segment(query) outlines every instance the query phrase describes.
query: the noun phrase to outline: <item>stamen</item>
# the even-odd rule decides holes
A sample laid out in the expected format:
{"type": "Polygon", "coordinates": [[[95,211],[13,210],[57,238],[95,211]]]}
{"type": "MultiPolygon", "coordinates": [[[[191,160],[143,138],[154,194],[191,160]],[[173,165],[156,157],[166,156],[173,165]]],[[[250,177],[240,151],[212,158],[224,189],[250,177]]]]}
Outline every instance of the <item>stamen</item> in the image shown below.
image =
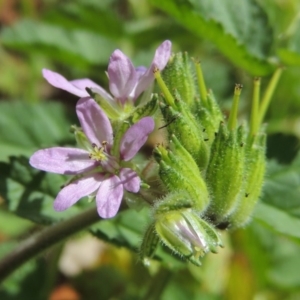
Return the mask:
{"type": "MultiPolygon", "coordinates": [[[[95,144],[92,144],[93,149],[89,154],[90,159],[92,159],[96,161],[106,161],[107,159],[107,155],[106,155],[104,147],[99,147],[95,144]]],[[[105,146],[107,142],[104,142],[105,146]]]]}

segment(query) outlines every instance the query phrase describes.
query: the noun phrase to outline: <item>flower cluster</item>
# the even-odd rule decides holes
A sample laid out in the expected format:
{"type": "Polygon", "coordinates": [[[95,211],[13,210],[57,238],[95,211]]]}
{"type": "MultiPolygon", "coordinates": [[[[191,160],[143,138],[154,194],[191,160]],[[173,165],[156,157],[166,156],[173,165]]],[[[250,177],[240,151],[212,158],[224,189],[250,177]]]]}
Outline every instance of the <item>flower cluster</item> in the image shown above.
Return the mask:
{"type": "Polygon", "coordinates": [[[43,74],[50,84],[81,97],[76,106],[76,111],[84,136],[86,149],[58,147],[39,150],[30,157],[30,164],[34,167],[41,170],[61,174],[74,175],[73,179],[59,192],[54,202],[55,210],[62,211],[70,207],[83,197],[88,196],[95,196],[98,213],[103,218],[110,218],[115,216],[120,206],[125,190],[132,193],[137,193],[140,189],[141,179],[133,164],[127,163],[132,160],[146,141],[149,135],[154,129],[155,123],[151,116],[141,118],[126,130],[120,131],[122,135],[117,141],[117,146],[114,142],[114,136],[117,135],[108,117],[95,100],[91,98],[86,89],[92,89],[107,101],[122,107],[128,102],[136,100],[143,91],[147,89],[154,79],[153,72],[154,68],[164,69],[171,54],[171,41],[165,41],[157,49],[150,68],[140,67],[135,68],[129,58],[119,50],[115,50],[111,55],[108,68],[109,85],[112,96],[101,87],[89,79],[80,79],[69,81],[57,73],[44,69],[43,74]]]}
{"type": "MultiPolygon", "coordinates": [[[[254,84],[253,104],[250,121],[239,126],[237,118],[238,104],[242,86],[235,85],[232,108],[228,119],[225,118],[211,91],[207,91],[200,64],[194,61],[194,68],[186,52],[171,55],[171,41],[165,41],[157,49],[150,67],[134,67],[131,61],[118,49],[111,54],[107,72],[109,80],[109,93],[89,79],[80,79],[69,81],[61,75],[48,70],[43,70],[43,74],[50,84],[81,97],[75,109],[82,129],[74,128],[78,143],[85,149],[56,147],[37,151],[30,159],[30,164],[35,168],[46,171],[74,176],[70,181],[58,194],[54,202],[54,208],[59,211],[65,210],[83,197],[90,196],[95,197],[99,215],[104,218],[114,217],[118,211],[125,192],[139,193],[138,197],[132,196],[133,200],[141,197],[152,208],[152,219],[145,233],[141,246],[140,256],[146,263],[153,255],[160,241],[173,252],[197,265],[201,264],[200,258],[208,252],[216,252],[223,246],[218,230],[244,226],[250,219],[262,189],[265,170],[265,157],[266,141],[264,129],[261,125],[265,111],[264,105],[259,106],[259,83],[254,84]],[[159,106],[160,118],[166,123],[162,127],[167,138],[163,144],[157,144],[153,151],[153,159],[140,168],[135,163],[134,158],[146,141],[150,133],[154,130],[155,123],[151,116],[159,106]],[[149,97],[148,101],[135,101],[153,82],[155,78],[163,93],[149,97]],[[140,190],[142,179],[149,190],[140,190]]],[[[271,96],[274,85],[270,84],[266,94],[271,96]]]]}

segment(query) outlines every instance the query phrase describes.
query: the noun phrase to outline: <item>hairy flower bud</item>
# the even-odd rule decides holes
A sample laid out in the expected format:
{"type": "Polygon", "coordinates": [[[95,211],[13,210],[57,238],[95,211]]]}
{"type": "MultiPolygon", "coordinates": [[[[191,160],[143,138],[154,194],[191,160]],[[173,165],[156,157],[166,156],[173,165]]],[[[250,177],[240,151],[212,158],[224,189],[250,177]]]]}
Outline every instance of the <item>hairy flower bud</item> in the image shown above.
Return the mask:
{"type": "Polygon", "coordinates": [[[201,265],[200,258],[208,252],[217,252],[217,247],[223,245],[218,234],[211,225],[210,225],[190,209],[183,209],[176,211],[171,211],[167,213],[159,215],[155,223],[155,229],[159,237],[164,244],[173,251],[196,265],[201,265]]]}

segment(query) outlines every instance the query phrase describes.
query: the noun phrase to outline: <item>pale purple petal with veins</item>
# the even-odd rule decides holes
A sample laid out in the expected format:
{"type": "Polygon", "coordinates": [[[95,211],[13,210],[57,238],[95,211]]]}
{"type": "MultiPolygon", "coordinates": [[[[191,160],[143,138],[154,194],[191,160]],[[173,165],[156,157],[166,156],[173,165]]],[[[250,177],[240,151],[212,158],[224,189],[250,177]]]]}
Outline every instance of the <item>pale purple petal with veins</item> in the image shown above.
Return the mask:
{"type": "Polygon", "coordinates": [[[64,77],[61,75],[57,73],[47,69],[43,69],[42,71],[43,75],[44,78],[53,86],[69,92],[70,93],[76,95],[80,97],[85,97],[89,96],[89,95],[85,89],[79,88],[73,84],[64,77]]]}
{"type": "Polygon", "coordinates": [[[142,146],[143,146],[147,139],[149,134],[154,130],[155,125],[154,120],[150,117],[145,117],[135,124],[128,129],[124,135],[121,141],[120,146],[120,151],[121,159],[125,161],[128,161],[133,158],[142,146]]]}
{"type": "Polygon", "coordinates": [[[171,54],[171,49],[172,43],[168,40],[166,40],[157,48],[152,62],[150,66],[147,71],[143,74],[143,76],[139,78],[139,82],[137,84],[135,88],[134,94],[134,98],[137,98],[154,80],[154,78],[153,71],[156,66],[159,70],[163,70],[167,64],[171,54]]]}
{"type": "Polygon", "coordinates": [[[91,80],[87,78],[82,78],[84,79],[79,79],[68,81],[72,84],[79,89],[83,91],[86,91],[86,88],[96,88],[103,89],[100,86],[91,80]]]}
{"type": "Polygon", "coordinates": [[[112,94],[118,99],[122,102],[126,101],[126,100],[136,85],[137,81],[137,76],[136,71],[130,59],[119,50],[117,48],[112,54],[110,58],[108,69],[109,83],[109,87],[112,94]]]}
{"type": "Polygon", "coordinates": [[[147,68],[144,66],[139,66],[135,68],[137,74],[137,78],[138,80],[147,72],[147,68]]]}
{"type": "Polygon", "coordinates": [[[99,215],[103,218],[110,218],[114,217],[117,213],[119,209],[123,196],[123,186],[118,178],[115,174],[107,179],[102,182],[96,196],[97,210],[99,215]]]}
{"type": "Polygon", "coordinates": [[[105,177],[101,174],[95,174],[92,176],[81,178],[69,184],[60,191],[56,198],[54,202],[54,209],[57,211],[61,211],[65,210],[75,204],[78,200],[95,192],[99,187],[101,183],[105,177]]]}
{"type": "Polygon", "coordinates": [[[141,180],[137,174],[136,172],[129,168],[123,168],[120,170],[119,177],[121,181],[121,182],[126,190],[133,193],[137,193],[140,189],[140,186],[141,180]]]}
{"type": "Polygon", "coordinates": [[[113,133],[111,125],[109,120],[105,113],[101,109],[97,103],[91,98],[83,98],[78,101],[76,108],[77,115],[83,130],[90,142],[95,144],[99,147],[103,141],[107,141],[108,145],[112,145],[113,141],[113,133]]]}
{"type": "Polygon", "coordinates": [[[90,159],[87,151],[81,149],[61,147],[55,147],[51,148],[39,150],[32,155],[29,162],[34,167],[41,170],[55,173],[62,174],[75,175],[89,170],[95,167],[95,162],[90,159]]]}

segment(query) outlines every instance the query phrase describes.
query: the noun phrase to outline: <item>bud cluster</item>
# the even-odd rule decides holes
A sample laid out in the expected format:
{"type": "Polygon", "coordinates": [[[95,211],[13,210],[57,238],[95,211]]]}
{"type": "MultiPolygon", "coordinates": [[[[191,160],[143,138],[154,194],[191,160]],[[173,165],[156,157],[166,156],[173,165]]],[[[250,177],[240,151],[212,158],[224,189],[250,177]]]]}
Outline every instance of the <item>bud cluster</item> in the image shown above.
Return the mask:
{"type": "Polygon", "coordinates": [[[144,260],[153,256],[157,245],[160,241],[174,252],[195,264],[200,265],[199,258],[208,252],[216,252],[218,246],[223,246],[217,230],[235,228],[243,226],[250,220],[256,203],[261,193],[265,171],[265,164],[266,136],[261,125],[266,109],[266,102],[269,102],[275,86],[269,85],[265,96],[260,102],[259,95],[259,79],[254,79],[254,89],[250,122],[238,126],[238,106],[242,85],[235,85],[232,108],[228,120],[224,117],[218,104],[211,91],[207,91],[199,62],[190,60],[187,54],[178,53],[172,56],[162,74],[158,69],[154,69],[154,75],[162,92],[160,96],[158,105],[162,114],[168,136],[168,145],[157,145],[154,151],[154,156],[159,168],[159,177],[164,184],[168,192],[163,199],[157,200],[153,206],[153,223],[149,226],[141,247],[141,255],[144,260]]]}

